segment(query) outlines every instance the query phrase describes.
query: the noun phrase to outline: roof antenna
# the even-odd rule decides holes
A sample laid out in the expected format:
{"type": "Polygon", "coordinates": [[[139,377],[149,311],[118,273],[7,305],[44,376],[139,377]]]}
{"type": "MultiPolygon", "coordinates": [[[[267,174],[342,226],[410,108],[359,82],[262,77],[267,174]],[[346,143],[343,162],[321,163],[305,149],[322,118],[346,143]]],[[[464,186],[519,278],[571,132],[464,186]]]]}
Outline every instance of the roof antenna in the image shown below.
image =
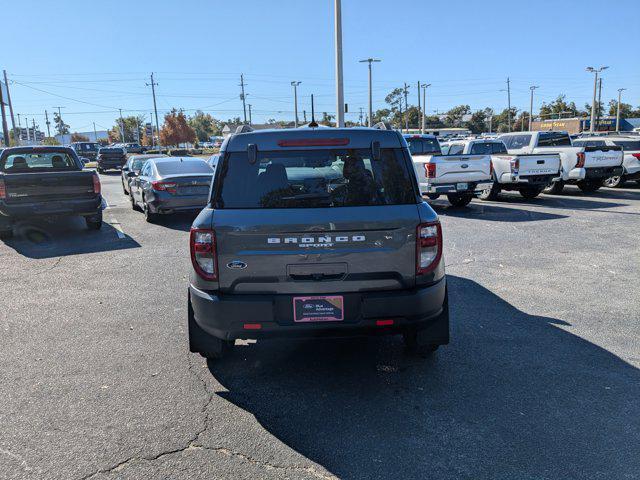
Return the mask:
{"type": "Polygon", "coordinates": [[[314,96],[315,95],[311,94],[311,121],[308,126],[312,128],[314,128],[318,127],[318,123],[315,121],[314,110],[314,96]]]}

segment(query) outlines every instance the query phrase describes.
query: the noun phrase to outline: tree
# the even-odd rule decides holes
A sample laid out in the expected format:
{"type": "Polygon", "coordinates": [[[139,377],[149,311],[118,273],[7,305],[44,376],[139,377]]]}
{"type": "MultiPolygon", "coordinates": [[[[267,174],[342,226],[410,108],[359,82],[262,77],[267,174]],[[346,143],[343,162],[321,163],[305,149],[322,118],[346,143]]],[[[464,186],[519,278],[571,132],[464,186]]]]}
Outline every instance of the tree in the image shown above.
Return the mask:
{"type": "Polygon", "coordinates": [[[466,122],[466,127],[470,129],[474,133],[481,133],[487,131],[487,123],[489,112],[487,112],[488,108],[484,110],[479,110],[473,113],[471,117],[470,121],[466,122]]]}
{"type": "Polygon", "coordinates": [[[323,112],[322,117],[322,118],[319,123],[329,126],[335,126],[334,122],[333,124],[333,118],[334,120],[336,116],[328,114],[327,112],[323,112]]]}
{"type": "Polygon", "coordinates": [[[174,108],[171,112],[165,115],[164,119],[164,123],[160,131],[160,143],[165,146],[177,146],[181,143],[195,143],[196,139],[196,134],[193,128],[190,127],[183,112],[179,111],[174,108]]]}
{"type": "MultiPolygon", "coordinates": [[[[620,114],[621,118],[633,118],[640,117],[640,106],[634,110],[632,105],[627,103],[621,102],[620,114]]],[[[608,104],[609,106],[609,115],[613,116],[617,116],[617,100],[610,100],[608,104]]]]}
{"type": "Polygon", "coordinates": [[[88,137],[77,132],[73,132],[71,136],[71,142],[89,142],[89,138],[88,137]]]}
{"type": "Polygon", "coordinates": [[[64,122],[58,112],[54,112],[53,115],[55,128],[58,134],[61,135],[69,134],[70,130],[69,129],[69,125],[65,123],[64,122]]]}
{"type": "Polygon", "coordinates": [[[462,125],[462,121],[464,116],[471,113],[470,105],[460,105],[451,109],[445,114],[445,118],[444,123],[449,127],[458,127],[462,125]]]}
{"type": "Polygon", "coordinates": [[[122,121],[118,118],[113,128],[108,133],[109,139],[112,143],[123,142],[121,131],[121,122],[123,124],[124,138],[124,142],[137,142],[141,140],[142,134],[142,130],[144,130],[144,124],[145,118],[143,115],[133,116],[124,117],[122,121]]]}
{"type": "MultiPolygon", "coordinates": [[[[542,120],[550,118],[558,118],[562,116],[568,116],[575,117],[584,115],[584,113],[579,111],[574,102],[566,103],[566,97],[564,94],[560,94],[554,101],[548,104],[543,102],[539,114],[542,120]]],[[[588,110],[590,113],[590,106],[588,110]]]]}
{"type": "Polygon", "coordinates": [[[198,141],[202,142],[209,141],[210,137],[215,135],[219,136],[221,133],[222,126],[221,122],[217,120],[210,115],[198,110],[188,119],[189,126],[195,131],[198,141]]]}

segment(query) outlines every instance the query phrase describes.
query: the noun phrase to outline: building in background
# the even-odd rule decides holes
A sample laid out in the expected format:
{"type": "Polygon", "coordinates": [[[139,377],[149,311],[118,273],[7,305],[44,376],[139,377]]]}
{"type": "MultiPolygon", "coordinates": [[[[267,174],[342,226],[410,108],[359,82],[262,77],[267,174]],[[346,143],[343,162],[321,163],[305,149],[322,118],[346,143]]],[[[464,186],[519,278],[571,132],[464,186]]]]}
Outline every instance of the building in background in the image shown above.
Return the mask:
{"type": "MultiPolygon", "coordinates": [[[[561,131],[565,131],[571,134],[575,134],[590,130],[590,118],[577,118],[556,119],[549,119],[541,121],[532,121],[532,131],[545,131],[550,130],[561,131]]],[[[616,116],[605,116],[596,121],[596,127],[594,130],[599,132],[612,131],[616,130],[616,116]]],[[[632,131],[636,125],[640,124],[640,119],[629,118],[620,120],[620,131],[632,131]]]]}
{"type": "MultiPolygon", "coordinates": [[[[97,142],[101,140],[108,141],[109,137],[107,130],[100,130],[94,133],[94,131],[86,132],[73,132],[73,134],[78,134],[83,136],[87,138],[89,142],[97,142]]],[[[57,141],[63,145],[67,145],[72,143],[71,138],[72,134],[66,134],[64,135],[56,135],[55,138],[57,141]]]]}

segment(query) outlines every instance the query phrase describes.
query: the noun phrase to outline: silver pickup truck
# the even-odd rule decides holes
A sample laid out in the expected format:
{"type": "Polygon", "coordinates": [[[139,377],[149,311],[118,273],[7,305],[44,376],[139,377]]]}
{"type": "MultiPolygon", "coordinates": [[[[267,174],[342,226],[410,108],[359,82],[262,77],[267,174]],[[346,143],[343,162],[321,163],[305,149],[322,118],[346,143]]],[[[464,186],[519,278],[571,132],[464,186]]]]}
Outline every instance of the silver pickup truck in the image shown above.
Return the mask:
{"type": "Polygon", "coordinates": [[[223,142],[208,205],[193,222],[190,236],[191,268],[188,298],[188,324],[190,349],[208,358],[221,358],[236,339],[299,336],[346,336],[374,334],[402,334],[408,348],[430,352],[449,341],[448,299],[443,256],[442,230],[437,215],[420,196],[406,143],[398,132],[368,128],[310,128],[252,131],[246,126],[223,142]]]}
{"type": "Polygon", "coordinates": [[[464,154],[466,141],[456,141],[440,146],[436,137],[429,135],[405,135],[405,139],[409,145],[421,194],[431,199],[437,199],[440,195],[445,194],[449,202],[456,207],[461,207],[466,205],[483,191],[490,188],[492,184],[491,175],[491,156],[486,154],[464,154]],[[424,148],[420,149],[414,145],[427,142],[434,147],[430,149],[424,148]]]}

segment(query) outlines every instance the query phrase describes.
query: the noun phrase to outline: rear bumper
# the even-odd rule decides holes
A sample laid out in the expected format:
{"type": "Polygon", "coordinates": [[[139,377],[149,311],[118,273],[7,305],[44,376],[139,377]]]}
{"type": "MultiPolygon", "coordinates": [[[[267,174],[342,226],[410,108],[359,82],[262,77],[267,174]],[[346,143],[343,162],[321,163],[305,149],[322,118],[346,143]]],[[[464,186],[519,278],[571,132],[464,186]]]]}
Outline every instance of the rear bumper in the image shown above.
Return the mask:
{"type": "Polygon", "coordinates": [[[0,215],[14,219],[28,218],[39,216],[62,216],[85,215],[94,215],[101,210],[102,197],[99,195],[95,197],[87,199],[79,199],[13,204],[7,204],[0,201],[0,215]]]}
{"type": "Polygon", "coordinates": [[[432,330],[429,335],[433,344],[446,344],[449,340],[449,329],[446,278],[431,286],[409,290],[344,294],[345,308],[345,321],[336,322],[294,323],[293,318],[293,295],[221,295],[200,290],[190,285],[189,296],[196,323],[207,333],[221,339],[280,337],[312,337],[325,336],[334,337],[400,333],[409,327],[432,330]],[[377,326],[376,320],[393,320],[393,325],[377,326]],[[261,328],[246,330],[243,324],[260,324],[261,328]]]}
{"type": "Polygon", "coordinates": [[[147,199],[147,203],[152,213],[163,214],[170,214],[180,212],[192,212],[202,210],[207,204],[208,200],[208,196],[189,198],[173,197],[165,198],[164,193],[161,199],[156,193],[153,198],[147,199]]]}
{"type": "Polygon", "coordinates": [[[614,167],[608,167],[586,168],[585,179],[605,179],[614,176],[623,175],[623,166],[616,166],[614,167]]]}
{"type": "Polygon", "coordinates": [[[520,176],[509,173],[505,173],[500,176],[500,185],[527,186],[543,187],[551,183],[553,179],[558,177],[558,173],[553,174],[541,175],[520,176]]]}
{"type": "Polygon", "coordinates": [[[632,173],[628,173],[624,175],[624,178],[628,180],[640,180],[640,170],[639,170],[632,173]]]}
{"type": "Polygon", "coordinates": [[[478,182],[461,182],[441,184],[420,184],[420,190],[423,195],[432,194],[463,193],[478,193],[484,190],[491,188],[492,184],[491,180],[487,179],[486,181],[478,182]]]}
{"type": "Polygon", "coordinates": [[[126,162],[126,158],[119,160],[107,160],[99,159],[97,162],[97,167],[104,170],[115,169],[121,170],[126,162]]]}

